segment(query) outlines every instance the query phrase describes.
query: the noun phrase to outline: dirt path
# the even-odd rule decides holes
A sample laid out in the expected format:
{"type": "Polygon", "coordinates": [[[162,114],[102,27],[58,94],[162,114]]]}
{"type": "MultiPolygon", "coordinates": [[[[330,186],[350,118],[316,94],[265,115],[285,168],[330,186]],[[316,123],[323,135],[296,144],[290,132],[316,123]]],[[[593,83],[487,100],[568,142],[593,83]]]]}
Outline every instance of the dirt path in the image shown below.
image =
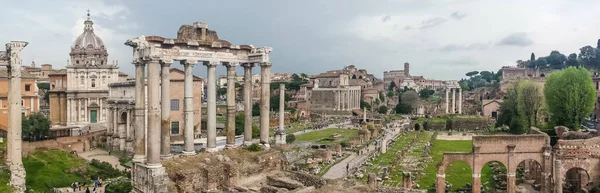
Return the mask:
{"type": "MultiPolygon", "coordinates": [[[[377,150],[377,146],[373,144],[369,144],[369,145],[360,151],[364,152],[359,155],[353,153],[348,157],[331,167],[323,176],[323,178],[328,179],[337,179],[345,177],[347,174],[346,168],[349,164],[350,169],[358,167],[373,153],[377,150]]],[[[396,128],[394,129],[388,129],[382,130],[385,134],[386,141],[390,141],[392,139],[397,137],[401,128],[396,128]]]]}

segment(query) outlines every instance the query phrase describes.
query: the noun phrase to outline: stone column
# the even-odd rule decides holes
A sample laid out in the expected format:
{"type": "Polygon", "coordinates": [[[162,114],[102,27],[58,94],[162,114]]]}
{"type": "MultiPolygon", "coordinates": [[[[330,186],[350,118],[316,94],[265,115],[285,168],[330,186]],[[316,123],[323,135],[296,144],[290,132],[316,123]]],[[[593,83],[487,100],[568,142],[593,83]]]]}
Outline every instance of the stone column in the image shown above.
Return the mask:
{"type": "MultiPolygon", "coordinates": [[[[65,123],[65,118],[67,114],[63,107],[67,105],[66,98],[66,94],[59,94],[60,98],[59,97],[60,116],[59,123],[60,125],[64,125],[66,122],[65,123]]],[[[34,110],[33,106],[31,106],[31,112],[35,111],[34,110]]]]}
{"type": "Polygon", "coordinates": [[[446,96],[445,94],[446,109],[446,114],[450,113],[449,112],[449,90],[447,87],[445,90],[446,92],[445,91],[446,96]]]}
{"type": "Polygon", "coordinates": [[[458,90],[458,114],[462,114],[462,90],[460,87],[458,90]]]}
{"type": "Polygon", "coordinates": [[[335,103],[336,101],[336,110],[340,111],[341,109],[341,90],[340,92],[339,88],[335,90],[336,96],[335,103]]]}
{"type": "Polygon", "coordinates": [[[252,144],[252,67],[255,65],[252,63],[245,63],[243,64],[244,70],[244,109],[245,113],[244,126],[244,145],[248,145],[252,144]]]}
{"type": "Polygon", "coordinates": [[[183,106],[184,112],[184,149],[182,153],[183,155],[188,156],[195,155],[194,142],[194,127],[193,122],[194,124],[193,111],[194,107],[193,102],[193,65],[198,61],[191,61],[187,60],[182,62],[185,71],[184,78],[184,108],[183,106]]]}
{"type": "Polygon", "coordinates": [[[158,143],[161,139],[161,119],[160,90],[159,86],[160,82],[160,73],[161,67],[158,58],[152,58],[148,64],[148,76],[147,80],[148,90],[148,119],[147,138],[148,142],[147,145],[147,149],[148,153],[146,159],[146,164],[150,167],[161,167],[160,150],[160,143],[158,143]]]}
{"type": "Polygon", "coordinates": [[[277,132],[276,133],[276,144],[286,144],[286,137],[284,131],[285,111],[284,112],[285,104],[284,106],[285,100],[285,86],[284,84],[280,84],[280,92],[279,111],[279,128],[277,132]]]}
{"type": "Polygon", "coordinates": [[[136,68],[135,77],[135,123],[134,150],[134,154],[133,161],[139,163],[144,162],[146,153],[145,124],[146,104],[145,106],[146,96],[146,91],[145,87],[146,83],[145,78],[145,65],[146,65],[144,61],[138,60],[140,61],[133,61],[136,68]]]}
{"type": "Polygon", "coordinates": [[[11,42],[6,45],[6,56],[10,56],[9,65],[7,69],[9,81],[9,90],[8,95],[10,96],[8,101],[9,105],[8,120],[8,128],[10,128],[8,132],[8,144],[10,144],[8,157],[11,157],[8,165],[11,172],[10,183],[12,191],[20,193],[26,191],[25,180],[26,172],[23,166],[22,161],[22,109],[21,100],[22,96],[21,85],[21,62],[20,51],[29,43],[25,42],[11,42]]]}
{"type": "Polygon", "coordinates": [[[207,152],[213,152],[217,151],[216,146],[216,76],[216,67],[219,62],[205,62],[203,63],[207,68],[207,82],[208,86],[207,95],[207,101],[208,105],[207,110],[207,152]]]}
{"type": "Polygon", "coordinates": [[[160,153],[161,158],[166,159],[171,157],[170,147],[171,143],[170,138],[170,116],[171,112],[170,105],[171,94],[170,89],[170,66],[173,61],[160,61],[161,67],[162,67],[161,72],[161,134],[160,149],[161,155],[160,153]]]}
{"type": "Polygon", "coordinates": [[[455,93],[455,89],[452,89],[452,107],[451,114],[455,114],[456,112],[456,106],[455,93]]]}
{"type": "Polygon", "coordinates": [[[557,175],[553,175],[554,179],[554,192],[557,193],[562,193],[563,191],[562,185],[563,179],[563,172],[565,172],[561,169],[563,166],[562,161],[555,158],[553,158],[554,162],[554,174],[558,174],[557,175]],[[561,183],[556,183],[556,182],[560,182],[561,183]]]}
{"type": "Polygon", "coordinates": [[[119,133],[119,123],[118,125],[119,120],[117,104],[115,101],[114,111],[113,109],[113,114],[108,116],[113,116],[111,124],[113,124],[112,129],[112,149],[114,150],[118,150],[119,148],[119,133]]]}
{"type": "Polygon", "coordinates": [[[508,156],[507,165],[505,166],[507,170],[507,192],[510,193],[515,193],[516,191],[516,175],[517,165],[520,163],[515,163],[515,154],[514,156],[516,146],[513,144],[507,146],[508,152],[508,156]]]}
{"type": "Polygon", "coordinates": [[[132,124],[131,121],[132,114],[131,107],[128,107],[127,109],[126,128],[126,149],[127,155],[131,155],[131,154],[133,151],[132,147],[133,147],[132,143],[134,138],[133,137],[134,133],[132,128],[131,125],[132,124]]]}
{"type": "Polygon", "coordinates": [[[106,148],[109,149],[111,148],[112,144],[112,133],[114,129],[113,130],[114,123],[113,125],[113,120],[114,122],[112,114],[113,110],[113,106],[109,104],[108,108],[107,125],[107,131],[106,135],[107,137],[106,148]]]}
{"type": "Polygon", "coordinates": [[[436,174],[436,193],[446,193],[445,186],[446,188],[445,179],[445,174],[436,174]]]}
{"type": "Polygon", "coordinates": [[[366,123],[366,116],[367,110],[365,106],[363,109],[363,123],[366,123]]]}
{"type": "Polygon", "coordinates": [[[270,81],[271,83],[270,76],[270,69],[272,64],[268,62],[263,62],[265,63],[261,63],[261,92],[260,125],[260,143],[269,148],[269,122],[270,116],[269,112],[270,108],[270,81]]]}
{"type": "Polygon", "coordinates": [[[227,95],[226,102],[227,106],[226,131],[227,135],[226,140],[226,148],[231,148],[235,147],[235,115],[236,111],[235,96],[235,84],[236,80],[235,79],[236,75],[235,68],[237,64],[228,62],[222,64],[227,68],[227,95]]]}

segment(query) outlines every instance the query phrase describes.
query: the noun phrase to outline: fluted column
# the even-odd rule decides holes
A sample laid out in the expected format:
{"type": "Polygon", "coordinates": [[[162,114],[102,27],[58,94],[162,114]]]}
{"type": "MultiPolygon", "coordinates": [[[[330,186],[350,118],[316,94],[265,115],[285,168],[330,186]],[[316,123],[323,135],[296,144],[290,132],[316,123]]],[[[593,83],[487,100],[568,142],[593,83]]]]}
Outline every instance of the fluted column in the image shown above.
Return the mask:
{"type": "MultiPolygon", "coordinates": [[[[66,94],[60,94],[60,93],[58,94],[59,98],[59,113],[60,115],[59,124],[62,125],[66,124],[65,120],[66,120],[65,118],[67,114],[67,113],[64,109],[64,108],[62,107],[67,105],[66,98],[66,94]]],[[[31,108],[31,112],[35,111],[34,110],[34,108],[32,105],[31,108]]]]}
{"type": "Polygon", "coordinates": [[[146,99],[145,88],[146,84],[145,77],[145,61],[139,61],[133,62],[136,68],[135,77],[135,128],[134,135],[135,133],[134,144],[134,154],[133,161],[141,163],[145,161],[146,148],[145,129],[145,121],[146,107],[145,103],[146,99]]]}
{"type": "Polygon", "coordinates": [[[182,154],[188,156],[195,155],[194,142],[194,129],[193,122],[194,124],[193,111],[194,107],[193,102],[193,75],[192,73],[193,69],[193,65],[198,61],[191,61],[188,60],[180,62],[184,65],[184,126],[184,149],[182,154]]]}
{"type": "Polygon", "coordinates": [[[119,133],[118,120],[119,122],[118,110],[116,102],[115,101],[115,105],[112,114],[108,116],[114,116],[112,117],[113,121],[110,123],[113,124],[112,129],[112,149],[114,150],[118,150],[119,148],[119,133]]]}
{"type": "Polygon", "coordinates": [[[458,90],[458,114],[462,114],[462,90],[460,87],[458,90]]]}
{"type": "Polygon", "coordinates": [[[269,145],[269,121],[270,117],[269,113],[270,107],[270,73],[271,63],[267,62],[263,62],[265,63],[261,63],[261,90],[260,125],[260,143],[268,147],[269,145]]]}
{"type": "Polygon", "coordinates": [[[171,112],[170,107],[170,93],[171,95],[170,88],[170,68],[172,61],[160,61],[161,67],[162,67],[161,72],[161,132],[161,137],[160,146],[161,158],[166,159],[171,157],[170,147],[171,143],[170,138],[170,116],[171,112]]]}
{"type": "Polygon", "coordinates": [[[446,114],[450,113],[449,112],[449,90],[447,87],[445,90],[446,92],[445,91],[446,96],[445,94],[446,109],[446,114]]]}
{"type": "Polygon", "coordinates": [[[455,93],[455,89],[452,89],[452,109],[451,114],[455,114],[456,112],[456,106],[455,93]]]}
{"type": "Polygon", "coordinates": [[[227,105],[226,134],[227,132],[226,141],[226,148],[231,148],[235,147],[235,115],[236,111],[235,100],[235,76],[236,78],[235,68],[237,64],[233,63],[227,62],[222,64],[227,68],[227,97],[226,101],[227,105]]]}
{"type": "Polygon", "coordinates": [[[243,64],[244,70],[244,109],[245,113],[244,126],[244,145],[248,145],[252,144],[252,95],[251,97],[252,91],[252,67],[255,65],[252,63],[245,63],[243,64]]]}
{"type": "Polygon", "coordinates": [[[340,93],[341,93],[339,89],[338,89],[333,92],[337,93],[335,95],[336,99],[335,97],[336,110],[340,111],[341,109],[340,101],[341,99],[340,93]]]}
{"type": "Polygon", "coordinates": [[[127,110],[126,129],[126,149],[127,155],[131,155],[132,151],[133,151],[132,147],[133,147],[132,143],[134,139],[134,134],[133,130],[131,126],[132,125],[131,120],[132,115],[131,107],[128,107],[127,110]]]}
{"type": "Polygon", "coordinates": [[[284,84],[280,84],[280,96],[279,113],[279,131],[283,132],[284,130],[284,120],[285,114],[284,110],[285,106],[285,86],[284,84]]]}
{"type": "Polygon", "coordinates": [[[216,67],[219,62],[206,62],[202,63],[207,67],[207,85],[208,83],[207,90],[207,120],[207,151],[212,152],[217,151],[216,146],[216,67]]]}
{"type": "Polygon", "coordinates": [[[161,139],[161,118],[160,91],[159,87],[160,81],[160,74],[161,66],[159,62],[158,58],[153,58],[148,64],[148,105],[148,120],[147,137],[148,141],[147,146],[147,150],[148,152],[146,160],[148,166],[153,166],[160,167],[161,163],[160,156],[160,143],[158,143],[161,139]]]}

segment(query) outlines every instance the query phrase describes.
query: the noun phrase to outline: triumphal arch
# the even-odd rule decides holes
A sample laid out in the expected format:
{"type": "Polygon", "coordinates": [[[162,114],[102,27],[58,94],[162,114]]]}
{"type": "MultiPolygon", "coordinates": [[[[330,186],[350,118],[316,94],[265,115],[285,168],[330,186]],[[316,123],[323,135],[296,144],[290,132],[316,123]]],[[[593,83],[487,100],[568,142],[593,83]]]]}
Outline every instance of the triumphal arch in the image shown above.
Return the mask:
{"type": "Polygon", "coordinates": [[[134,151],[133,192],[167,192],[166,185],[166,173],[161,164],[161,157],[170,157],[169,125],[170,103],[169,96],[170,90],[168,86],[160,86],[161,82],[169,82],[169,69],[171,64],[176,61],[182,64],[185,72],[184,85],[184,150],[183,155],[195,155],[193,119],[201,116],[200,112],[194,112],[193,101],[193,89],[202,89],[192,87],[192,69],[194,65],[199,63],[207,67],[207,143],[206,150],[210,152],[216,151],[216,67],[223,64],[227,69],[228,84],[227,93],[227,122],[226,126],[227,134],[226,143],[228,148],[235,146],[234,136],[235,126],[235,67],[239,65],[244,67],[245,82],[244,87],[245,117],[244,144],[252,144],[251,85],[252,68],[256,65],[261,67],[260,143],[268,147],[269,138],[270,70],[271,65],[269,57],[272,47],[255,47],[251,45],[234,45],[227,41],[219,39],[216,32],[208,29],[208,23],[197,22],[192,25],[182,25],[178,31],[175,39],[156,36],[141,36],[128,40],[125,44],[133,48],[133,64],[136,68],[135,81],[136,81],[134,151]],[[145,105],[146,101],[144,86],[145,79],[147,79],[147,110],[145,105]],[[147,137],[144,131],[146,120],[147,116],[147,137]],[[147,77],[144,71],[147,66],[147,77]]]}

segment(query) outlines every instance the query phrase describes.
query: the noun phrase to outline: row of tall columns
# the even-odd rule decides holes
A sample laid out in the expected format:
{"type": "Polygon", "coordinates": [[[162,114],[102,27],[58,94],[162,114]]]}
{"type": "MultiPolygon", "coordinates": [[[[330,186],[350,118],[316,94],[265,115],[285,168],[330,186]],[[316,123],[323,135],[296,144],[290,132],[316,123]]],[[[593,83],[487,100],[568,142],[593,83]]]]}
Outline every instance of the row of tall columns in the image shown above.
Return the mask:
{"type": "Polygon", "coordinates": [[[338,90],[334,91],[335,95],[335,110],[342,111],[356,109],[360,109],[360,95],[361,95],[359,90],[343,90],[338,88],[338,90]]]}
{"type": "Polygon", "coordinates": [[[136,68],[135,73],[135,121],[134,154],[133,161],[140,163],[144,161],[146,152],[145,121],[146,108],[145,104],[146,98],[145,65],[145,63],[141,62],[134,62],[135,68],[136,68]]]}
{"type": "Polygon", "coordinates": [[[446,113],[449,114],[454,114],[459,113],[457,114],[462,114],[462,89],[460,88],[447,88],[446,91],[446,98],[445,96],[446,104],[446,113]],[[450,108],[449,103],[450,102],[449,95],[450,91],[451,92],[452,102],[452,108],[450,108]],[[456,100],[456,90],[458,90],[458,103],[456,100]],[[458,112],[457,109],[457,105],[458,107],[458,112]]]}
{"type": "MultiPolygon", "coordinates": [[[[194,109],[193,102],[193,75],[192,73],[193,69],[193,65],[195,65],[195,61],[189,62],[191,61],[183,61],[182,63],[184,66],[184,149],[182,153],[184,155],[195,155],[194,142],[194,133],[193,126],[194,128],[193,122],[194,118],[193,109],[194,109]]],[[[170,136],[170,132],[165,133],[170,136]]],[[[169,110],[170,113],[170,108],[163,108],[169,110]]],[[[165,138],[165,136],[162,137],[165,138]]]]}
{"type": "Polygon", "coordinates": [[[207,66],[207,107],[207,149],[205,149],[209,152],[213,152],[217,150],[216,147],[216,69],[217,63],[208,62],[204,62],[204,65],[207,66]]]}
{"type": "Polygon", "coordinates": [[[161,167],[160,150],[160,143],[156,143],[161,141],[161,120],[160,89],[158,88],[160,84],[160,73],[161,67],[158,59],[151,59],[148,63],[147,72],[148,76],[147,80],[148,88],[148,107],[147,114],[148,112],[147,141],[148,139],[147,148],[146,163],[148,167],[161,167]]]}

